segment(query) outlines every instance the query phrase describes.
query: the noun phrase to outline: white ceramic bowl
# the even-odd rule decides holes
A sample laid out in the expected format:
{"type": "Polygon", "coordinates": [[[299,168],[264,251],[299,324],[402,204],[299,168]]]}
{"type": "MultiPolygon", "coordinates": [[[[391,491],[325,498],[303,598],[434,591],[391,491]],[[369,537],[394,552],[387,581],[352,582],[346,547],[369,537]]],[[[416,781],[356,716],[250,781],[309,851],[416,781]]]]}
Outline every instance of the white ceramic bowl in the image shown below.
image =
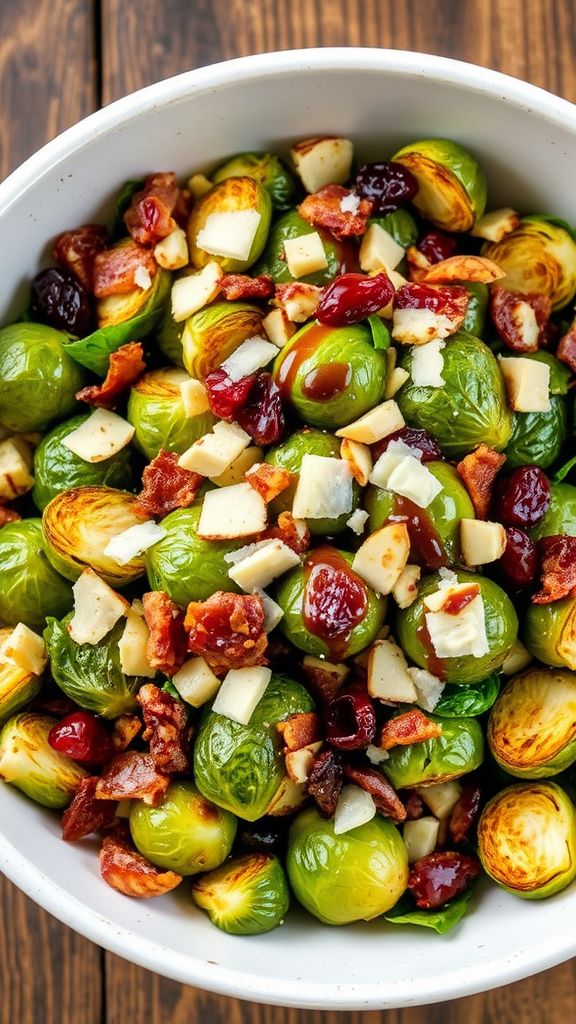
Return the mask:
{"type": "MultiPolygon", "coordinates": [[[[545,210],[576,220],[573,181],[576,158],[576,107],[530,85],[477,67],[428,55],[367,49],[319,49],[245,58],[191,72],[138,92],[89,117],[41,150],[0,186],[0,233],[6,253],[0,284],[0,323],[19,309],[26,282],[47,253],[49,240],[62,229],[95,220],[105,212],[119,183],[153,170],[172,169],[183,175],[235,152],[271,145],[282,150],[292,140],[319,133],[339,133],[353,138],[362,157],[391,154],[399,143],[427,136],[448,136],[472,148],[488,175],[491,207],[507,202],[526,211],[545,210]]],[[[576,952],[576,936],[566,925],[576,916],[576,889],[541,903],[527,903],[486,885],[475,901],[476,909],[450,936],[440,938],[424,929],[394,928],[377,922],[338,929],[323,926],[303,913],[292,912],[283,928],[262,937],[236,938],[217,931],[189,900],[186,884],[172,897],[142,902],[125,898],[103,884],[98,876],[97,843],[62,844],[57,817],[42,811],[11,788],[0,783],[0,868],[34,900],[74,929],[121,956],[177,980],[222,993],[265,1002],[324,1009],[359,1009],[399,1007],[458,997],[511,982],[561,962],[576,952]]]]}

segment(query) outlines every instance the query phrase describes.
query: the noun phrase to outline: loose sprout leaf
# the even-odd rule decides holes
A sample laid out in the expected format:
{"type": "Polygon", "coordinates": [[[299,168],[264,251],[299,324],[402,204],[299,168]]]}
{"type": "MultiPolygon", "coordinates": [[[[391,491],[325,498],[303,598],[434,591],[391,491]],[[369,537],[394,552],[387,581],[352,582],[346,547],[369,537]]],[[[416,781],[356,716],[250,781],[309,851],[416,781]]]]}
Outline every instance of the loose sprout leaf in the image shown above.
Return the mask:
{"type": "Polygon", "coordinates": [[[475,717],[489,710],[495,702],[500,690],[500,678],[494,673],[478,683],[466,685],[447,685],[440,700],[434,708],[434,713],[440,716],[453,718],[462,717],[475,717]]]}
{"type": "Polygon", "coordinates": [[[457,925],[467,912],[473,892],[472,887],[459,896],[437,909],[425,910],[417,908],[411,895],[407,893],[402,896],[400,900],[391,911],[384,915],[385,920],[390,924],[401,925],[414,925],[433,929],[439,934],[445,934],[457,925]]]}
{"type": "Polygon", "coordinates": [[[552,478],[554,483],[558,483],[564,481],[571,471],[576,465],[576,454],[560,467],[554,474],[552,478]]]}
{"type": "Polygon", "coordinates": [[[374,315],[367,318],[371,330],[374,349],[385,351],[390,347],[391,341],[389,330],[378,315],[374,315]]]}

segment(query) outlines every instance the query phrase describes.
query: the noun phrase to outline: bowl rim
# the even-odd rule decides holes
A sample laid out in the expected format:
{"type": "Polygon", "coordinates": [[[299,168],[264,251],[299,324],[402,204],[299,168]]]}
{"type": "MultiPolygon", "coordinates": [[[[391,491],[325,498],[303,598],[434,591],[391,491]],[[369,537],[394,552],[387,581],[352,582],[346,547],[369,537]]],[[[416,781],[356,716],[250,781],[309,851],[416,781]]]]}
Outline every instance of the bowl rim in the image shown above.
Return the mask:
{"type": "MultiPolygon", "coordinates": [[[[555,966],[576,954],[576,943],[559,927],[554,943],[533,945],[524,956],[445,971],[433,981],[413,976],[408,993],[405,979],[383,985],[312,983],[251,975],[181,953],[143,937],[109,917],[88,913],[84,904],[25,859],[0,830],[0,870],[41,907],[85,937],[121,957],[173,980],[221,994],[276,1005],[323,1009],[364,1010],[420,1005],[470,995],[507,984],[555,966]]],[[[321,70],[342,73],[361,70],[396,74],[414,78],[430,78],[457,86],[465,91],[489,95],[576,133],[576,106],[541,88],[505,74],[470,63],[420,52],[360,47],[328,47],[280,51],[242,57],[187,71],[129,94],[91,114],[50,141],[18,167],[0,185],[0,210],[6,210],[40,177],[92,140],[96,133],[104,133],[144,116],[151,106],[171,106],[192,93],[208,92],[235,81],[321,70]]]]}

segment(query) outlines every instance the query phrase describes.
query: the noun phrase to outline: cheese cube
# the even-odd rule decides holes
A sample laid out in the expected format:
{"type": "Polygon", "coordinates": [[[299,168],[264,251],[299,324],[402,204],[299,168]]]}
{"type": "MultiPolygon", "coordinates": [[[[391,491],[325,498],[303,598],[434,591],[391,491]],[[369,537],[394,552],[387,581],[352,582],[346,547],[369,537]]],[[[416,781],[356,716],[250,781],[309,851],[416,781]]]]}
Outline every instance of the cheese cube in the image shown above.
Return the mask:
{"type": "Polygon", "coordinates": [[[351,784],[347,784],[342,788],[335,811],[333,828],[336,835],[344,834],[370,821],[376,815],[376,807],[373,797],[366,791],[358,786],[351,784]]]}
{"type": "Polygon", "coordinates": [[[369,445],[378,441],[405,426],[405,421],[396,402],[391,399],[380,404],[355,421],[336,431],[336,436],[346,438],[369,445]]]}
{"type": "Polygon", "coordinates": [[[42,673],[47,663],[48,658],[43,638],[29,628],[26,624],[19,622],[2,644],[2,661],[7,659],[15,664],[24,671],[38,676],[42,673]]]}
{"type": "Polygon", "coordinates": [[[400,575],[396,583],[392,589],[393,596],[398,606],[403,609],[411,606],[418,596],[418,584],[421,574],[420,566],[407,564],[400,575]]]}
{"type": "Polygon", "coordinates": [[[499,360],[500,368],[503,376],[510,408],[517,412],[541,412],[550,411],[551,407],[549,395],[550,383],[550,367],[546,364],[533,359],[521,357],[504,357],[499,360]]]}
{"type": "Polygon", "coordinates": [[[184,701],[194,707],[200,707],[215,697],[221,685],[221,681],[211,670],[204,658],[200,657],[194,657],[185,662],[172,679],[173,684],[184,701]]]}
{"type": "Polygon", "coordinates": [[[394,309],[393,317],[392,337],[401,344],[416,345],[422,345],[434,340],[445,338],[455,330],[453,321],[447,316],[427,309],[404,308],[406,309],[394,309]]]}
{"type": "Polygon", "coordinates": [[[318,231],[295,237],[284,241],[284,251],[289,272],[295,278],[303,277],[326,268],[328,264],[322,241],[318,231]]]}
{"type": "Polygon", "coordinates": [[[186,415],[189,419],[204,413],[208,411],[210,407],[207,392],[205,387],[201,381],[192,378],[180,382],[179,386],[186,415]]]}
{"type": "Polygon", "coordinates": [[[278,349],[282,349],[288,342],[294,333],[295,329],[294,325],[289,318],[286,312],[281,308],[275,308],[262,320],[262,326],[268,338],[278,349]]]}
{"type": "Polygon", "coordinates": [[[401,367],[394,367],[387,378],[385,389],[385,399],[392,399],[410,377],[408,371],[401,367]]]}
{"type": "Polygon", "coordinates": [[[145,678],[154,678],[156,674],[156,669],[150,665],[147,655],[147,645],[149,637],[149,629],[142,615],[132,607],[128,611],[126,624],[122,635],[118,643],[121,670],[128,676],[141,676],[145,678]]]}
{"type": "Polygon", "coordinates": [[[410,544],[406,523],[391,523],[381,528],[369,536],[357,551],[352,564],[352,569],[380,594],[384,595],[391,592],[408,560],[410,544]]]}
{"type": "Polygon", "coordinates": [[[72,587],[74,598],[74,613],[67,627],[72,640],[79,644],[97,644],[114,626],[121,616],[126,614],[129,607],[128,602],[111,588],[92,569],[86,568],[72,587]]]}
{"type": "Polygon", "coordinates": [[[322,294],[322,289],[317,286],[303,282],[294,282],[285,292],[277,294],[276,301],[279,302],[290,322],[297,323],[304,322],[313,316],[319,304],[322,294]]]}
{"type": "Polygon", "coordinates": [[[220,421],[215,424],[212,433],[204,435],[182,454],[178,460],[178,466],[196,472],[203,476],[217,477],[230,467],[240,454],[250,443],[250,436],[237,424],[220,421]]]}
{"type": "Polygon", "coordinates": [[[257,210],[251,209],[216,212],[209,214],[204,225],[198,232],[196,236],[196,246],[209,254],[234,260],[245,261],[249,259],[252,248],[261,220],[261,215],[257,210]]]}
{"type": "Polygon", "coordinates": [[[352,511],[353,501],[353,476],[348,463],[342,459],[306,454],[302,460],[292,511],[294,517],[300,519],[336,518],[352,511]]]}
{"type": "Polygon", "coordinates": [[[528,666],[533,660],[532,656],[524,646],[521,641],[517,639],[508,654],[501,668],[502,675],[514,675],[528,666]]]}
{"type": "Polygon", "coordinates": [[[403,838],[407,850],[409,863],[413,863],[434,852],[437,843],[440,821],[434,817],[423,817],[416,820],[406,821],[403,828],[403,838]]]}
{"type": "Polygon", "coordinates": [[[262,601],[264,612],[264,630],[267,635],[274,630],[284,616],[284,611],[265,591],[261,590],[256,592],[262,601]]]}
{"type": "Polygon", "coordinates": [[[482,238],[488,241],[497,242],[501,241],[505,236],[513,231],[519,226],[520,220],[516,211],[511,208],[502,208],[485,214],[475,225],[470,232],[471,236],[482,238]]]}
{"type": "Polygon", "coordinates": [[[245,377],[249,376],[264,367],[274,359],[278,353],[277,347],[270,342],[260,337],[253,337],[246,340],[220,365],[231,381],[236,382],[245,377]]]}
{"type": "Polygon", "coordinates": [[[365,525],[370,515],[364,510],[357,508],[347,521],[346,524],[356,535],[360,536],[364,531],[365,525]]]}
{"type": "Polygon", "coordinates": [[[367,485],[373,464],[371,452],[368,446],[348,438],[344,438],[341,443],[340,452],[341,458],[348,462],[352,473],[354,477],[361,487],[367,485]]]}
{"type": "Polygon", "coordinates": [[[452,812],[462,793],[462,786],[456,781],[449,781],[442,783],[438,783],[427,786],[418,787],[416,791],[426,805],[438,819],[442,820],[447,818],[452,812]]]}
{"type": "Polygon", "coordinates": [[[188,180],[187,185],[188,189],[191,193],[194,200],[197,201],[210,191],[213,187],[213,183],[202,173],[194,173],[188,180]]]}
{"type": "Polygon", "coordinates": [[[172,286],[171,297],[172,316],[175,322],[182,322],[216,298],[220,289],[220,280],[224,274],[218,263],[211,261],[199,272],[186,275],[177,279],[172,286]]]}
{"type": "Polygon", "coordinates": [[[442,375],[444,364],[442,350],[445,346],[445,342],[438,339],[413,349],[411,361],[411,375],[413,383],[417,386],[438,388],[444,386],[445,381],[442,375]]]}
{"type": "Polygon", "coordinates": [[[156,245],[154,249],[154,257],[159,266],[165,269],[172,271],[186,267],[189,261],[189,255],[186,234],[182,228],[177,227],[171,232],[156,245]]]}
{"type": "Polygon", "coordinates": [[[445,685],[442,681],[425,669],[410,667],[408,670],[416,689],[417,695],[416,703],[426,711],[432,712],[440,699],[445,685]]]}
{"type": "Polygon", "coordinates": [[[220,487],[228,486],[239,483],[244,481],[246,472],[251,468],[261,462],[264,454],[262,448],[255,446],[251,446],[243,450],[238,457],[232,462],[230,466],[219,475],[210,477],[211,482],[220,487]]]}
{"type": "Polygon", "coordinates": [[[84,461],[92,464],[104,461],[116,454],[130,443],[135,433],[135,428],[120,416],[103,408],[98,408],[78,427],[63,438],[61,444],[84,461]]]}
{"type": "Polygon", "coordinates": [[[308,781],[310,771],[316,755],[322,747],[322,742],[308,744],[308,745],[297,750],[287,752],[285,756],[285,765],[288,776],[294,783],[302,784],[308,781]]]}
{"type": "Polygon", "coordinates": [[[405,702],[412,703],[416,701],[417,693],[409,671],[405,656],[400,647],[391,640],[377,640],[370,649],[369,653],[367,671],[367,687],[371,696],[380,700],[405,702]]]}
{"type": "Polygon", "coordinates": [[[272,674],[269,668],[257,666],[247,668],[233,669],[228,672],[219,689],[212,708],[213,712],[224,716],[242,725],[248,725],[255,709],[264,694],[272,674]]]}
{"type": "Polygon", "coordinates": [[[465,563],[469,566],[479,566],[495,561],[503,555],[507,541],[505,528],[499,523],[472,519],[462,519],[460,523],[460,534],[462,553],[465,563]]]}
{"type": "Polygon", "coordinates": [[[140,555],[166,536],[166,530],[154,521],[150,520],[143,523],[130,527],[110,540],[102,553],[121,566],[128,564],[132,559],[140,555]]]}
{"type": "Polygon", "coordinates": [[[479,594],[457,614],[450,614],[443,611],[428,612],[424,615],[431,642],[437,658],[448,658],[470,656],[478,658],[483,657],[489,653],[489,647],[486,632],[483,598],[479,594]]]}
{"type": "Polygon", "coordinates": [[[366,272],[374,271],[379,272],[388,268],[395,269],[405,256],[405,249],[395,241],[391,234],[377,223],[372,223],[363,236],[359,253],[359,260],[361,269],[366,272]]]}
{"type": "Polygon", "coordinates": [[[430,470],[417,459],[410,456],[404,456],[392,470],[387,481],[387,488],[393,492],[407,498],[422,508],[427,508],[438,494],[444,489],[430,470]]]}
{"type": "Polygon", "coordinates": [[[260,495],[247,483],[245,482],[207,492],[204,498],[197,531],[199,537],[208,540],[221,540],[234,539],[259,533],[266,528],[267,518],[266,504],[260,495]]]}
{"type": "Polygon", "coordinates": [[[280,540],[271,540],[260,544],[258,548],[231,568],[228,573],[231,579],[246,592],[253,593],[266,587],[276,578],[300,563],[300,558],[293,550],[280,540]]]}
{"type": "Polygon", "coordinates": [[[350,140],[336,137],[319,137],[301,141],[291,148],[291,156],[296,170],[306,190],[310,193],[314,193],[327,184],[342,184],[348,180],[350,176],[353,156],[353,145],[350,140]]]}
{"type": "Polygon", "coordinates": [[[31,489],[34,483],[34,479],[30,472],[31,462],[31,454],[25,443],[13,438],[0,441],[0,500],[11,500],[25,493],[31,489]],[[25,457],[28,452],[29,458],[25,457]]]}

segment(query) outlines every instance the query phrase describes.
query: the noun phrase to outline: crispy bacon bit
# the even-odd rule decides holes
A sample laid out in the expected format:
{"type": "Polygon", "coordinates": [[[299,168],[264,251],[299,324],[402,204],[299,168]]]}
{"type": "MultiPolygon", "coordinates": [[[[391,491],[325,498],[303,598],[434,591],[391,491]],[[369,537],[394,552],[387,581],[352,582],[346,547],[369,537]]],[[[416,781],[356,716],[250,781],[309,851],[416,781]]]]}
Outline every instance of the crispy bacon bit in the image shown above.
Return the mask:
{"type": "Polygon", "coordinates": [[[277,526],[269,528],[257,537],[257,540],[278,539],[282,541],[296,553],[300,555],[306,551],[310,544],[310,533],[303,521],[297,520],[293,517],[291,512],[282,512],[279,516],[277,526]]]}
{"type": "Polygon", "coordinates": [[[413,865],[409,875],[408,886],[414,896],[417,906],[423,909],[429,909],[439,907],[465,890],[469,882],[480,873],[480,865],[476,858],[453,851],[434,852],[420,859],[413,865]]]}
{"type": "Polygon", "coordinates": [[[80,781],[69,807],[64,811],[61,822],[62,826],[62,838],[66,841],[76,841],[111,824],[115,816],[117,804],[115,800],[96,799],[96,790],[99,777],[93,776],[87,776],[80,781]]]}
{"type": "Polygon", "coordinates": [[[108,231],[103,225],[89,224],[62,233],[56,238],[53,249],[54,260],[62,267],[71,271],[91,294],[93,290],[93,280],[94,264],[97,254],[103,251],[108,241],[108,231]]]}
{"type": "Polygon", "coordinates": [[[506,456],[481,443],[476,450],[468,454],[457,466],[457,470],[465,485],[475,509],[476,516],[480,519],[487,519],[491,502],[494,482],[497,474],[506,460],[506,456]]]}
{"type": "Polygon", "coordinates": [[[277,729],[284,741],[285,747],[283,753],[298,750],[320,739],[320,720],[318,715],[312,712],[294,714],[282,722],[277,723],[277,729]]]}
{"type": "Polygon", "coordinates": [[[220,280],[219,285],[221,292],[227,300],[231,301],[251,299],[259,299],[266,300],[273,296],[275,288],[273,279],[267,274],[252,277],[242,274],[224,274],[220,280]]]}
{"type": "Polygon", "coordinates": [[[469,783],[465,787],[454,808],[450,817],[448,829],[453,842],[459,843],[467,839],[480,807],[482,792],[479,786],[474,783],[469,783]]]}
{"type": "Polygon", "coordinates": [[[240,595],[219,591],[203,602],[193,602],[188,605],[184,626],[188,633],[188,651],[203,656],[214,671],[224,671],[230,669],[266,664],[265,653],[268,641],[264,629],[265,615],[261,598],[255,595],[240,595]]]}
{"type": "Polygon", "coordinates": [[[122,832],[105,836],[99,855],[100,869],[103,879],[113,888],[125,895],[138,898],[145,898],[162,895],[176,888],[182,880],[182,876],[170,871],[162,871],[137,852],[122,832]]]}
{"type": "Polygon", "coordinates": [[[404,801],[404,805],[406,812],[406,816],[407,820],[416,820],[423,816],[424,812],[424,805],[421,798],[417,792],[412,790],[408,792],[407,797],[404,801]]]}
{"type": "Polygon", "coordinates": [[[115,294],[126,294],[136,290],[135,275],[140,268],[146,269],[152,279],[157,270],[157,265],[151,253],[147,250],[133,241],[129,241],[124,244],[105,250],[97,254],[94,261],[93,276],[93,293],[98,298],[103,298],[115,294]]]}
{"type": "Polygon", "coordinates": [[[150,631],[147,644],[147,657],[151,666],[158,669],[170,677],[175,674],[184,662],[186,653],[186,637],[184,629],[184,614],[176,604],[163,591],[152,591],[143,595],[144,618],[150,631]]]}
{"type": "Polygon", "coordinates": [[[570,367],[573,372],[576,372],[576,318],[572,323],[566,334],[560,339],[556,353],[556,357],[570,367]]]}
{"type": "Polygon", "coordinates": [[[285,469],[265,463],[259,463],[247,472],[245,478],[248,483],[259,493],[266,503],[270,502],[289,486],[294,479],[294,475],[285,469]]]}
{"type": "Polygon", "coordinates": [[[492,320],[498,334],[508,348],[516,352],[534,352],[544,345],[546,338],[546,328],[552,312],[551,299],[546,295],[511,292],[501,287],[497,287],[491,290],[490,307],[492,320]],[[533,309],[536,323],[530,314],[533,309]]]}
{"type": "Polygon", "coordinates": [[[344,765],[344,776],[362,788],[372,796],[378,811],[398,823],[405,821],[407,816],[406,810],[397,794],[391,785],[380,772],[374,769],[344,765]]]}
{"type": "Polygon", "coordinates": [[[504,277],[504,272],[491,260],[485,257],[467,254],[469,255],[454,255],[434,264],[427,269],[422,279],[429,283],[474,282],[490,284],[504,277]]]}
{"type": "Polygon", "coordinates": [[[5,506],[0,505],[0,528],[8,523],[18,521],[22,518],[20,514],[14,510],[5,506]]]}
{"type": "Polygon", "coordinates": [[[178,454],[161,449],[159,453],[143,471],[143,490],[135,500],[134,509],[137,513],[161,519],[170,512],[176,509],[189,507],[195,500],[204,478],[198,474],[178,466],[178,454]]]}
{"type": "Polygon", "coordinates": [[[363,235],[367,227],[367,222],[373,210],[373,204],[370,200],[363,198],[359,200],[357,212],[342,210],[342,201],[353,196],[352,192],[340,185],[329,184],[325,186],[316,193],[307,197],[298,207],[298,212],[306,221],[314,226],[328,230],[338,238],[363,235]]]}
{"type": "Polygon", "coordinates": [[[151,754],[132,751],[126,751],[115,756],[105,767],[102,775],[98,780],[95,793],[97,799],[121,800],[126,798],[141,799],[150,806],[157,806],[162,800],[170,781],[168,776],[158,771],[151,754]]]}
{"type": "Polygon", "coordinates": [[[183,704],[151,683],[142,686],[136,698],[142,709],[145,727],[143,739],[149,742],[151,754],[157,767],[167,773],[188,771],[190,764],[188,752],[191,735],[186,709],[183,704]]]}
{"type": "Polygon", "coordinates": [[[393,302],[394,310],[409,309],[425,309],[437,315],[444,315],[452,321],[454,330],[461,324],[465,316],[470,300],[470,294],[466,288],[455,285],[446,285],[410,283],[401,286],[395,293],[393,302]]]}
{"type": "Polygon", "coordinates": [[[172,215],[179,197],[179,190],[174,172],[152,174],[146,178],[143,189],[133,194],[130,206],[124,215],[124,221],[130,235],[139,245],[152,246],[168,235],[176,226],[176,222],[172,215]]]}
{"type": "Polygon", "coordinates": [[[553,535],[542,538],[538,543],[538,548],[541,559],[541,577],[542,589],[532,596],[532,603],[537,604],[547,604],[569,596],[576,596],[576,537],[564,535],[553,535]]]}
{"type": "Polygon", "coordinates": [[[315,801],[322,816],[328,818],[332,816],[335,812],[343,781],[343,769],[341,756],[335,750],[324,750],[315,757],[310,771],[307,786],[307,792],[315,801]]]}
{"type": "Polygon", "coordinates": [[[139,342],[132,342],[121,346],[118,350],[110,354],[109,366],[105,379],[101,384],[85,387],[76,393],[76,399],[92,405],[110,409],[116,408],[119,396],[125,391],[139,378],[146,368],[143,358],[143,348],[139,342]]]}
{"type": "Polygon", "coordinates": [[[391,719],[384,724],[380,736],[379,744],[382,749],[387,750],[400,745],[405,746],[424,741],[437,738],[442,734],[442,728],[438,723],[432,722],[420,709],[414,708],[391,719]]]}
{"type": "Polygon", "coordinates": [[[137,715],[127,713],[118,717],[114,722],[111,738],[112,749],[116,753],[122,752],[128,748],[134,739],[138,736],[142,729],[142,723],[137,715]]]}

